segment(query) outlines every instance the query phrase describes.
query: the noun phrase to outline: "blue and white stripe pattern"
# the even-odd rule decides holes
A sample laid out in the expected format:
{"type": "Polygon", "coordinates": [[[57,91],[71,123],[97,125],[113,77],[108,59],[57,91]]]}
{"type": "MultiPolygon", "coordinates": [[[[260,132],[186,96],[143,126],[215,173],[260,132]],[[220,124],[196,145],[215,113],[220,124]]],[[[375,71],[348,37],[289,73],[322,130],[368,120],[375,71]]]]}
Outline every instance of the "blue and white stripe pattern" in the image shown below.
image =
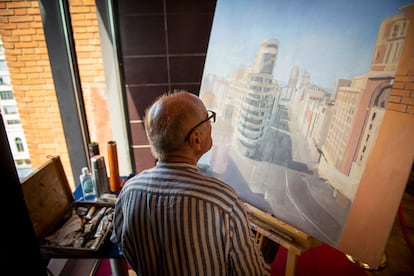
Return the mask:
{"type": "Polygon", "coordinates": [[[182,163],[168,163],[158,162],[154,168],[142,172],[129,180],[124,186],[118,198],[115,208],[113,240],[119,243],[121,248],[129,263],[138,275],[270,275],[270,267],[265,262],[254,240],[243,204],[234,190],[229,186],[218,179],[202,175],[196,166],[182,163]]]}

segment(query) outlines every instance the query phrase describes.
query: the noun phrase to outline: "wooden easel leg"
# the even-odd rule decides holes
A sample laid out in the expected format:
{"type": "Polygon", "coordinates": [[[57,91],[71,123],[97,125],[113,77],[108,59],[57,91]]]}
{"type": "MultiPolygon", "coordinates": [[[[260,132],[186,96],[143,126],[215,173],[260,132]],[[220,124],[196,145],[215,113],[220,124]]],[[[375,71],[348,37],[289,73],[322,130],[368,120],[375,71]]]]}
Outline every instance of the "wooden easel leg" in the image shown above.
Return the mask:
{"type": "Polygon", "coordinates": [[[285,274],[285,276],[294,276],[295,274],[296,260],[297,256],[292,250],[288,250],[287,259],[285,274]]]}

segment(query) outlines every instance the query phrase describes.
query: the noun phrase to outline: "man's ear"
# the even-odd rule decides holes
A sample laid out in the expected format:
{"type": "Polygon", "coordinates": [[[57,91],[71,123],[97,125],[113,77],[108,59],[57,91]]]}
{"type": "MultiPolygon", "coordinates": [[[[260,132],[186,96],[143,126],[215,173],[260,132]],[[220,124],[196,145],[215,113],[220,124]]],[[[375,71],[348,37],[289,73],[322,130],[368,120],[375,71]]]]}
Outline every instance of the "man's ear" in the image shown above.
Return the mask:
{"type": "Polygon", "coordinates": [[[198,130],[194,130],[192,134],[189,138],[189,142],[192,148],[193,148],[198,151],[202,150],[201,149],[201,143],[202,139],[201,134],[198,130]]]}

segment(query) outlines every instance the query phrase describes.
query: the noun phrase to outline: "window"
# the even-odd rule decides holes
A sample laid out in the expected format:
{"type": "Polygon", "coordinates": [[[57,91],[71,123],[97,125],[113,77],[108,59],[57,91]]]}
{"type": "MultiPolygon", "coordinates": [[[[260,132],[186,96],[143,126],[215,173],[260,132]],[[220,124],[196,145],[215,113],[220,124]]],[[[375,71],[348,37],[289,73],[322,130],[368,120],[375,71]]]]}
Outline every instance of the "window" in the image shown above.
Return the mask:
{"type": "Polygon", "coordinates": [[[400,25],[394,25],[393,27],[393,31],[391,35],[393,36],[391,37],[396,37],[398,32],[399,26],[400,25]]]}
{"type": "Polygon", "coordinates": [[[0,91],[0,98],[3,100],[13,99],[13,92],[11,91],[0,91]]]}
{"type": "Polygon", "coordinates": [[[10,106],[5,106],[3,107],[4,109],[5,114],[17,114],[17,110],[16,106],[12,105],[8,105],[10,106]]]}
{"type": "Polygon", "coordinates": [[[7,71],[8,70],[5,60],[0,60],[0,71],[7,71]]]}
{"type": "Polygon", "coordinates": [[[10,78],[9,76],[1,76],[0,79],[0,84],[9,84],[11,83],[10,78]]]}
{"type": "Polygon", "coordinates": [[[394,54],[392,62],[396,63],[397,61],[398,63],[399,53],[399,46],[400,46],[398,42],[397,41],[395,52],[394,50],[394,54]]]}
{"type": "Polygon", "coordinates": [[[385,61],[385,63],[388,63],[389,62],[389,58],[391,51],[392,53],[393,45],[391,41],[389,44],[389,46],[387,50],[385,61]]]}
{"type": "Polygon", "coordinates": [[[7,124],[10,125],[12,125],[21,124],[20,120],[7,120],[7,124]]]}
{"type": "MultiPolygon", "coordinates": [[[[54,41],[49,45],[40,37],[35,35],[32,44],[37,44],[36,52],[21,43],[14,44],[16,51],[7,51],[7,60],[14,63],[1,61],[0,68],[9,69],[2,77],[2,84],[11,84],[10,78],[21,80],[21,85],[16,85],[12,88],[8,87],[1,90],[13,90],[14,94],[25,95],[19,93],[24,89],[29,88],[43,93],[33,93],[33,109],[19,102],[16,107],[7,108],[7,112],[2,108],[3,115],[17,113],[4,119],[14,133],[20,127],[24,128],[19,136],[22,141],[11,140],[10,145],[16,153],[16,147],[25,151],[34,164],[44,163],[46,155],[60,155],[70,184],[72,188],[78,183],[81,168],[88,164],[86,143],[90,140],[98,141],[101,146],[101,154],[106,155],[104,148],[106,142],[113,139],[118,141],[120,171],[131,172],[129,143],[121,143],[128,140],[127,131],[123,124],[125,113],[120,103],[122,99],[118,94],[120,84],[117,73],[106,81],[102,61],[100,43],[95,43],[99,37],[98,22],[95,18],[95,0],[87,4],[89,11],[84,11],[86,19],[80,16],[71,16],[69,8],[73,1],[45,1],[44,6],[45,15],[49,20],[33,26],[25,22],[12,23],[18,29],[25,30],[32,27],[35,33],[42,33],[54,41]],[[39,128],[57,130],[51,135],[31,135],[39,128]],[[85,30],[84,25],[87,21],[93,30],[87,38],[82,37],[85,30]],[[71,146],[67,147],[65,141],[64,131],[71,132],[71,146]],[[61,79],[53,84],[53,77],[55,70],[59,70],[61,79]],[[89,43],[92,36],[95,42],[86,49],[82,46],[89,43]],[[76,50],[89,52],[92,54],[75,55],[76,50]],[[111,119],[117,119],[117,125],[109,128],[111,119]],[[36,64],[26,64],[32,57],[36,59],[36,64]],[[72,20],[72,28],[68,28],[67,21],[62,18],[72,20]],[[17,115],[29,123],[22,125],[17,115]],[[44,74],[39,80],[39,72],[50,72],[50,74],[44,74]],[[72,64],[74,56],[78,59],[76,64],[72,64]],[[39,54],[47,49],[48,55],[39,54]],[[87,97],[93,97],[95,101],[89,101],[87,97]],[[58,98],[39,95],[54,95],[58,98]],[[117,108],[108,108],[109,103],[117,108]],[[20,70],[19,66],[25,66],[24,70],[20,70]],[[35,153],[31,155],[32,145],[35,153]],[[80,90],[85,98],[81,99],[80,90]],[[78,77],[78,73],[82,78],[82,83],[78,77]],[[50,13],[57,16],[46,16],[50,13]],[[77,93],[76,98],[70,95],[77,93]],[[73,43],[67,43],[72,41],[72,34],[74,39],[73,43]],[[115,117],[109,117],[115,112],[115,117]],[[48,147],[38,147],[44,144],[48,147]],[[25,133],[30,140],[25,138],[25,133]],[[64,103],[62,109],[60,103],[64,103]]],[[[23,39],[29,39],[28,35],[18,34],[14,37],[9,32],[4,37],[17,42],[23,39]]],[[[105,55],[109,59],[114,72],[118,72],[117,56],[105,55]]],[[[37,15],[38,9],[31,9],[33,15],[37,15]]],[[[2,93],[0,97],[11,97],[6,93],[2,93]]],[[[21,159],[23,153],[19,152],[18,158],[21,159]]],[[[10,15],[4,15],[6,20],[10,15]]]]}
{"type": "Polygon", "coordinates": [[[23,152],[24,150],[24,148],[23,143],[21,138],[15,138],[15,144],[18,152],[23,152]]]}

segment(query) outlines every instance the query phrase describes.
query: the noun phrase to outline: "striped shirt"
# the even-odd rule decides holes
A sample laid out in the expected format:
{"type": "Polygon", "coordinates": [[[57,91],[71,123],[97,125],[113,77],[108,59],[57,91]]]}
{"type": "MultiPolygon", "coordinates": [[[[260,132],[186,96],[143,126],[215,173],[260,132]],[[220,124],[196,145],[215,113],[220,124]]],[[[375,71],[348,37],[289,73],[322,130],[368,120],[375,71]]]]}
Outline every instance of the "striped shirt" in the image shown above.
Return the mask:
{"type": "Polygon", "coordinates": [[[218,179],[202,175],[196,166],[182,163],[168,163],[158,162],[154,168],[144,171],[132,178],[124,185],[115,205],[114,226],[112,240],[118,243],[129,263],[138,275],[270,275],[270,266],[266,264],[260,251],[256,245],[243,204],[233,188],[218,179]]]}

